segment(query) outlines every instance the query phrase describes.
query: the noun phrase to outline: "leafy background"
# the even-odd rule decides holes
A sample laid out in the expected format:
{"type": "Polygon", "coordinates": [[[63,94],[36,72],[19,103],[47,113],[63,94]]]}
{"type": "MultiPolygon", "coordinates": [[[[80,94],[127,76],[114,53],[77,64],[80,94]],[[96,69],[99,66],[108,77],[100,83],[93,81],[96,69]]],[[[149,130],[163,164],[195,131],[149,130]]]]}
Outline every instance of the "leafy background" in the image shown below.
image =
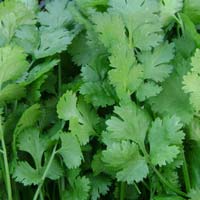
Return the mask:
{"type": "Polygon", "coordinates": [[[0,199],[17,200],[29,199],[94,200],[100,199],[141,200],[198,200],[200,193],[200,161],[199,157],[200,145],[200,63],[200,37],[199,33],[200,25],[200,2],[196,0],[75,0],[71,1],[65,0],[40,1],[30,0],[6,0],[0,3],[0,139],[0,199]]]}

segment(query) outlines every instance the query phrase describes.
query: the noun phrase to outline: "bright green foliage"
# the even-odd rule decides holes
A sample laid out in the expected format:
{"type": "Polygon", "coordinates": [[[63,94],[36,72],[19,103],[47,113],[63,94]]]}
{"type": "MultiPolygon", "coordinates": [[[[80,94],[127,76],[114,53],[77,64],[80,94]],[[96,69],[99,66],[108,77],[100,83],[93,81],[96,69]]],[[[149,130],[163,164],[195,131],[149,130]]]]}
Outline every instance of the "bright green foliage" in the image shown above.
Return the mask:
{"type": "Polygon", "coordinates": [[[105,107],[107,105],[112,105],[114,102],[114,94],[113,89],[110,85],[108,81],[105,79],[106,75],[106,71],[104,69],[100,75],[98,72],[98,68],[95,66],[94,70],[92,67],[86,66],[84,67],[82,67],[82,72],[81,74],[83,78],[84,83],[82,85],[80,89],[81,94],[85,95],[86,101],[89,102],[91,101],[92,102],[94,106],[101,106],[105,107]]]}
{"type": "Polygon", "coordinates": [[[23,85],[27,85],[31,83],[40,78],[51,70],[59,61],[60,60],[54,59],[53,60],[47,59],[46,62],[44,62],[41,64],[36,65],[33,69],[29,71],[28,76],[24,79],[26,80],[22,80],[21,84],[23,85]]]}
{"type": "Polygon", "coordinates": [[[143,50],[147,50],[158,45],[162,40],[162,36],[161,32],[162,32],[160,19],[158,15],[154,13],[157,13],[159,9],[158,4],[156,1],[150,0],[146,1],[138,0],[127,0],[129,1],[121,0],[112,0],[108,3],[111,7],[109,10],[114,13],[120,14],[128,30],[129,34],[129,41],[134,45],[132,46],[137,47],[143,50]]]}
{"type": "Polygon", "coordinates": [[[164,25],[168,25],[172,20],[173,22],[173,18],[175,18],[175,14],[182,9],[183,5],[183,0],[178,0],[174,1],[168,0],[162,0],[160,4],[161,10],[161,18],[162,22],[164,25]]]}
{"type": "Polygon", "coordinates": [[[75,0],[76,3],[79,7],[81,9],[84,11],[86,11],[86,9],[94,8],[100,6],[107,6],[108,0],[75,0]]]}
{"type": "Polygon", "coordinates": [[[71,169],[71,168],[75,168],[78,167],[81,163],[82,158],[83,160],[83,156],[81,152],[80,146],[75,136],[69,133],[62,133],[61,137],[61,141],[62,145],[60,149],[59,148],[59,152],[62,156],[66,166],[71,169]]]}
{"type": "Polygon", "coordinates": [[[168,63],[174,58],[174,44],[164,43],[160,45],[162,39],[162,35],[154,32],[161,32],[161,26],[159,29],[159,17],[153,13],[158,9],[158,4],[152,1],[145,1],[143,5],[141,1],[124,1],[118,2],[110,1],[111,8],[108,11],[108,13],[95,13],[92,15],[92,19],[95,24],[95,31],[99,33],[99,39],[112,55],[109,57],[110,65],[113,69],[108,72],[110,81],[115,88],[119,98],[122,99],[127,99],[127,94],[131,95],[133,92],[137,91],[137,96],[140,101],[143,101],[150,97],[155,96],[163,89],[151,81],[153,80],[158,83],[166,79],[172,71],[172,66],[168,63]],[[130,48],[137,47],[144,51],[137,56],[142,65],[136,62],[135,54],[130,48]],[[148,42],[151,41],[155,44],[149,44],[143,39],[147,38],[148,42]],[[136,9],[135,12],[129,9],[133,7],[136,9]],[[142,38],[142,41],[138,41],[136,37],[142,38]],[[143,13],[146,7],[149,12],[143,13]],[[152,33],[147,32],[147,27],[149,32],[151,27],[152,29],[152,33]],[[143,37],[140,35],[144,33],[148,34],[143,37]],[[127,27],[129,37],[127,37],[126,30],[127,27]],[[151,52],[152,47],[157,47],[152,51],[151,52]],[[147,19],[141,16],[150,17],[147,19]],[[144,25],[140,25],[141,22],[144,25]],[[152,82],[146,82],[147,80],[152,82]]]}
{"type": "Polygon", "coordinates": [[[14,100],[17,100],[25,96],[26,95],[26,91],[24,87],[18,84],[10,84],[8,85],[1,90],[0,95],[0,104],[4,102],[10,102],[14,100]]]}
{"type": "Polygon", "coordinates": [[[174,55],[174,44],[172,43],[170,44],[166,43],[162,45],[161,45],[154,49],[153,53],[152,53],[149,51],[143,52],[139,57],[140,61],[143,63],[144,69],[144,78],[146,79],[150,79],[156,82],[160,82],[164,80],[165,78],[169,76],[169,75],[172,70],[172,66],[169,64],[168,63],[173,59],[174,55]]]}
{"type": "Polygon", "coordinates": [[[84,145],[88,143],[89,141],[89,137],[90,127],[89,127],[85,124],[80,124],[77,119],[78,118],[72,118],[70,122],[70,126],[69,128],[72,134],[77,136],[78,139],[81,145],[84,145]]]}
{"type": "Polygon", "coordinates": [[[99,34],[100,32],[99,38],[106,48],[112,48],[113,45],[118,45],[114,42],[116,41],[120,41],[121,44],[124,44],[126,42],[125,27],[123,22],[120,16],[119,15],[104,13],[103,14],[99,13],[95,13],[93,17],[93,21],[95,24],[95,29],[99,34]]]}
{"type": "Polygon", "coordinates": [[[73,200],[87,200],[88,198],[90,187],[90,183],[88,178],[84,177],[78,177],[80,176],[71,178],[70,183],[70,187],[66,192],[65,190],[64,197],[62,198],[66,199],[73,200]]]}
{"type": "Polygon", "coordinates": [[[199,135],[199,130],[200,126],[199,119],[196,119],[192,121],[189,128],[190,130],[189,139],[190,137],[190,146],[191,150],[192,151],[188,152],[188,166],[191,179],[191,181],[190,181],[193,188],[197,188],[198,187],[200,183],[199,168],[200,160],[198,156],[197,155],[199,151],[200,147],[199,140],[200,140],[199,135]]]}
{"type": "Polygon", "coordinates": [[[28,67],[28,63],[26,60],[26,55],[21,48],[20,48],[16,46],[10,47],[12,46],[7,46],[0,48],[0,53],[1,57],[0,64],[0,87],[5,81],[15,80],[25,72],[28,67]]]}
{"type": "Polygon", "coordinates": [[[85,38],[82,34],[79,39],[75,39],[74,44],[71,48],[71,53],[73,54],[74,58],[73,57],[74,62],[78,64],[78,65],[82,65],[81,70],[82,83],[80,87],[80,93],[84,96],[86,101],[89,103],[91,102],[95,107],[101,106],[104,107],[108,105],[113,105],[115,101],[115,92],[107,79],[107,73],[109,69],[109,64],[105,56],[105,50],[101,43],[97,39],[93,33],[91,33],[85,38]],[[90,54],[87,53],[90,52],[90,54]]]}
{"type": "Polygon", "coordinates": [[[37,2],[36,0],[16,0],[19,2],[25,3],[24,4],[29,10],[33,9],[33,11],[36,11],[38,7],[37,2]]]}
{"type": "Polygon", "coordinates": [[[40,31],[41,39],[40,45],[39,49],[35,50],[34,54],[37,59],[53,55],[53,54],[62,52],[62,51],[66,50],[66,46],[70,44],[73,38],[71,33],[68,31],[64,29],[52,30],[45,29],[40,31]]]}
{"type": "Polygon", "coordinates": [[[199,157],[200,145],[200,114],[200,67],[199,1],[194,0],[61,0],[0,0],[0,189],[0,199],[17,200],[21,199],[82,200],[114,199],[127,200],[199,200],[200,170],[200,161],[199,157]]]}
{"type": "Polygon", "coordinates": [[[184,133],[180,130],[182,127],[182,125],[177,117],[174,116],[170,118],[169,117],[165,117],[162,121],[158,118],[154,121],[150,130],[149,134],[150,150],[150,154],[151,160],[154,165],[158,165],[160,166],[168,164],[166,163],[171,163],[177,156],[180,152],[181,145],[184,138],[184,133]]]}
{"type": "Polygon", "coordinates": [[[200,2],[197,0],[185,0],[184,3],[184,13],[196,24],[198,24],[200,19],[200,13],[199,15],[200,6],[200,2]]]}
{"type": "Polygon", "coordinates": [[[91,193],[91,198],[92,200],[96,200],[100,198],[100,195],[104,195],[108,193],[109,189],[109,187],[111,184],[111,180],[109,178],[101,176],[95,176],[90,178],[91,188],[92,186],[91,193]]]}
{"type": "Polygon", "coordinates": [[[38,21],[39,21],[41,25],[45,26],[46,28],[55,29],[60,28],[66,25],[71,21],[71,15],[68,10],[67,7],[68,0],[61,0],[59,1],[53,1],[48,4],[47,4],[46,8],[47,12],[40,12],[38,15],[38,21]]]}
{"type": "Polygon", "coordinates": [[[34,55],[34,51],[39,45],[39,33],[37,29],[34,25],[22,25],[24,26],[20,26],[20,27],[16,32],[15,37],[16,35],[16,40],[15,38],[16,43],[24,49],[26,53],[34,55]]]}
{"type": "Polygon", "coordinates": [[[108,146],[106,150],[103,151],[103,156],[102,160],[110,167],[117,172],[116,175],[118,181],[123,181],[124,183],[126,180],[129,185],[135,181],[138,182],[140,181],[147,176],[148,172],[148,167],[145,161],[144,157],[141,156],[139,152],[138,146],[135,144],[127,141],[123,141],[120,143],[113,143],[112,145],[108,146]]]}
{"type": "Polygon", "coordinates": [[[39,172],[34,169],[26,162],[20,161],[22,162],[18,163],[15,173],[14,172],[13,177],[17,180],[15,181],[22,182],[25,186],[30,185],[35,184],[35,185],[39,183],[40,181],[41,176],[41,172],[39,172]]]}
{"type": "Polygon", "coordinates": [[[198,199],[199,198],[200,190],[198,189],[192,189],[189,194],[190,199],[193,200],[198,199]]]}
{"type": "Polygon", "coordinates": [[[143,101],[151,97],[157,96],[160,92],[161,92],[162,88],[154,82],[150,82],[150,81],[146,83],[145,83],[139,87],[139,88],[136,95],[137,95],[137,98],[141,101],[143,101]]]}
{"type": "Polygon", "coordinates": [[[95,117],[97,117],[93,111],[88,109],[86,104],[83,104],[86,108],[85,112],[87,113],[82,113],[83,115],[82,122],[79,122],[77,118],[72,118],[70,121],[69,129],[73,135],[76,135],[81,145],[84,145],[88,143],[89,141],[89,137],[96,134],[94,128],[96,124],[97,126],[98,120],[99,119],[95,117]]]}
{"type": "MultiPolygon", "coordinates": [[[[44,171],[46,167],[47,163],[46,161],[43,167],[42,164],[42,157],[47,147],[47,141],[44,139],[39,137],[39,132],[37,129],[31,128],[29,129],[25,129],[18,137],[18,147],[20,151],[24,151],[30,154],[33,159],[35,167],[35,168],[31,166],[28,162],[24,161],[20,161],[17,165],[13,174],[13,178],[14,178],[19,182],[23,183],[25,186],[28,185],[35,184],[33,185],[39,184],[42,180],[44,171]]],[[[58,167],[56,163],[51,165],[51,167],[53,167],[58,171],[52,176],[51,174],[47,174],[47,177],[54,180],[58,179],[62,174],[62,169],[58,167]]],[[[55,170],[51,169],[49,170],[53,171],[55,170]]]]}
{"type": "Polygon", "coordinates": [[[33,10],[29,10],[24,4],[17,0],[6,0],[5,2],[0,4],[0,29],[0,46],[2,46],[6,44],[11,40],[14,35],[16,30],[20,25],[27,24],[35,24],[35,16],[34,12],[31,11],[33,10]]]}
{"type": "Polygon", "coordinates": [[[18,144],[19,150],[27,152],[33,157],[36,167],[39,167],[41,163],[42,156],[46,147],[46,142],[41,139],[40,141],[39,136],[39,132],[38,130],[30,129],[26,129],[23,134],[21,133],[18,137],[18,144]]]}
{"type": "MultiPolygon", "coordinates": [[[[47,77],[47,75],[43,75],[31,84],[28,87],[29,95],[27,99],[31,102],[38,102],[41,96],[41,88],[45,81],[46,81],[47,77]]],[[[36,76],[35,78],[37,78],[36,76]]]]}
{"type": "MultiPolygon", "coordinates": [[[[193,109],[189,102],[188,94],[187,96],[182,89],[182,82],[181,84],[182,78],[178,74],[174,74],[161,86],[163,86],[163,90],[162,91],[159,95],[155,97],[150,99],[150,102],[154,111],[159,113],[163,115],[163,116],[168,115],[172,115],[174,114],[179,117],[182,121],[187,123],[191,121],[193,114],[193,109]]],[[[182,64],[181,67],[183,66],[182,64]]]]}
{"type": "Polygon", "coordinates": [[[81,161],[83,158],[80,147],[80,145],[84,145],[88,143],[90,135],[94,135],[96,134],[94,128],[97,124],[98,122],[98,118],[94,112],[91,107],[86,104],[81,100],[77,103],[77,99],[75,95],[71,91],[67,91],[61,98],[57,106],[57,111],[59,118],[66,120],[69,120],[69,129],[70,133],[62,134],[61,138],[62,146],[60,150],[59,151],[62,156],[67,167],[70,168],[78,167],[81,163],[81,161]],[[70,153],[73,152],[73,154],[70,153]]]}
{"type": "Polygon", "coordinates": [[[73,30],[71,31],[67,30],[66,26],[71,20],[71,16],[67,9],[67,0],[62,0],[60,1],[53,1],[48,4],[45,11],[38,14],[38,20],[41,26],[39,32],[40,37],[40,41],[39,48],[35,49],[34,54],[35,58],[41,58],[54,55],[55,54],[64,51],[71,42],[74,36],[74,34],[73,30]]]}
{"type": "Polygon", "coordinates": [[[192,58],[192,67],[191,71],[187,73],[188,74],[184,76],[184,78],[183,82],[184,86],[183,88],[185,92],[190,94],[190,102],[194,107],[197,112],[200,110],[200,103],[199,98],[200,100],[199,92],[199,88],[198,86],[200,82],[200,75],[199,77],[200,69],[199,61],[200,59],[200,50],[198,49],[197,49],[195,54],[192,58]]]}
{"type": "Polygon", "coordinates": [[[150,122],[149,117],[146,112],[136,106],[135,104],[129,103],[129,104],[121,106],[122,107],[115,107],[115,114],[118,116],[112,116],[111,119],[107,120],[106,125],[107,123],[107,130],[112,138],[118,140],[131,140],[136,143],[140,145],[141,148],[143,145],[149,125],[150,122]]]}
{"type": "Polygon", "coordinates": [[[80,116],[80,115],[78,111],[76,106],[77,102],[77,98],[75,94],[72,93],[72,91],[67,91],[60,99],[58,104],[57,107],[57,111],[59,118],[68,121],[66,120],[70,120],[70,118],[78,118],[79,120],[80,116]]]}
{"type": "Polygon", "coordinates": [[[120,98],[124,98],[124,96],[128,93],[129,95],[136,91],[137,89],[140,85],[142,83],[144,74],[143,73],[143,69],[141,65],[135,63],[135,60],[133,52],[129,49],[123,48],[126,46],[118,45],[115,50],[114,48],[112,51],[112,56],[110,56],[110,63],[113,69],[109,71],[109,78],[111,82],[115,87],[117,93],[120,98]],[[126,61],[124,61],[124,58],[126,58],[126,61]]]}
{"type": "Polygon", "coordinates": [[[41,115],[41,110],[40,110],[41,108],[39,104],[35,104],[31,106],[25,110],[18,122],[15,129],[15,133],[17,133],[17,134],[24,130],[24,129],[34,126],[39,119],[41,115]]]}
{"type": "Polygon", "coordinates": [[[161,197],[156,197],[152,200],[182,200],[184,199],[178,196],[171,196],[173,195],[166,197],[159,196],[161,197]]]}
{"type": "Polygon", "coordinates": [[[144,78],[146,82],[142,85],[141,85],[136,94],[139,100],[142,101],[150,97],[157,96],[155,95],[159,94],[162,89],[157,83],[164,81],[169,75],[171,73],[172,69],[172,65],[168,64],[172,59],[175,56],[173,55],[174,49],[174,44],[172,43],[170,44],[166,43],[164,44],[159,46],[154,49],[153,53],[150,51],[146,51],[139,55],[139,58],[143,65],[144,69],[144,78]]]}

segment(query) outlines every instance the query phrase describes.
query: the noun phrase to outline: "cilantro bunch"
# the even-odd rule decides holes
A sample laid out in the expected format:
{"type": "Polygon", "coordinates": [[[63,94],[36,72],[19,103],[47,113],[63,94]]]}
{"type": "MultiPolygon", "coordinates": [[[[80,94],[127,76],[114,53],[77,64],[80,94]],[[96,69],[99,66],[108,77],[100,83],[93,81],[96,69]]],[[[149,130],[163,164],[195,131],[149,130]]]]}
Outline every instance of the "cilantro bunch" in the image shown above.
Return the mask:
{"type": "Polygon", "coordinates": [[[200,147],[200,42],[199,26],[200,22],[200,4],[198,0],[71,0],[47,0],[39,3],[35,0],[5,0],[0,3],[0,199],[17,200],[25,199],[72,200],[96,200],[100,199],[139,200],[198,200],[200,193],[200,161],[199,157],[200,147]]]}

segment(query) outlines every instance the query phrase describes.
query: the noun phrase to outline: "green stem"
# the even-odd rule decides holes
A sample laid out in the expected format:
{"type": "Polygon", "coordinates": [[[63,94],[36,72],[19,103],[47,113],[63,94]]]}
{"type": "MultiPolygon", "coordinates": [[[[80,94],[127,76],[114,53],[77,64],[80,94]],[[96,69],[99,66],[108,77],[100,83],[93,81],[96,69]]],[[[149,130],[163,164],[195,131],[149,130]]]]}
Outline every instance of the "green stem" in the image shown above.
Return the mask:
{"type": "Polygon", "coordinates": [[[125,184],[125,182],[121,182],[120,185],[120,200],[124,200],[125,198],[126,182],[125,184]]]}
{"type": "Polygon", "coordinates": [[[160,181],[170,189],[171,189],[171,191],[175,192],[175,193],[184,197],[188,197],[187,194],[181,191],[175,187],[162,176],[162,175],[155,167],[151,162],[150,157],[149,159],[149,154],[147,152],[144,144],[140,144],[139,146],[140,146],[145,158],[146,162],[149,163],[149,164],[160,180],[160,181]]]}
{"type": "Polygon", "coordinates": [[[188,197],[187,194],[181,191],[175,187],[164,178],[157,169],[153,166],[152,167],[152,168],[158,177],[159,177],[160,181],[170,189],[172,189],[170,190],[177,194],[184,197],[188,197]]]}
{"type": "MultiPolygon", "coordinates": [[[[61,63],[59,63],[58,68],[58,96],[60,97],[62,93],[61,89],[62,83],[62,74],[61,63]]],[[[59,192],[61,196],[65,188],[65,178],[63,177],[61,177],[59,187],[59,192]]],[[[62,121],[62,129],[64,126],[64,121],[62,121]]],[[[61,61],[61,58],[60,59],[61,61]]],[[[63,163],[62,164],[63,166],[63,163]]]]}
{"type": "Polygon", "coordinates": [[[17,108],[18,102],[16,99],[13,105],[13,112],[15,112],[17,108]]]}
{"type": "Polygon", "coordinates": [[[182,152],[183,160],[183,168],[182,166],[184,179],[186,190],[187,194],[191,189],[190,178],[189,177],[188,168],[184,153],[185,152],[182,152]]]}
{"type": "Polygon", "coordinates": [[[44,200],[43,194],[41,190],[40,193],[40,200],[44,200]]]}
{"type": "Polygon", "coordinates": [[[7,154],[6,146],[5,144],[3,131],[1,121],[1,117],[0,119],[0,135],[2,147],[2,151],[4,164],[5,172],[5,180],[7,192],[8,198],[8,200],[12,200],[12,190],[10,176],[8,161],[7,154]]]}
{"type": "Polygon", "coordinates": [[[61,179],[61,191],[63,192],[65,189],[65,178],[63,176],[61,179]]]}
{"type": "Polygon", "coordinates": [[[151,191],[151,189],[145,181],[142,181],[142,183],[147,190],[150,191],[151,191]]]}
{"type": "Polygon", "coordinates": [[[2,176],[3,180],[6,180],[5,173],[4,165],[3,156],[0,156],[0,168],[2,171],[2,176]]]}
{"type": "Polygon", "coordinates": [[[20,200],[19,193],[19,189],[17,187],[17,183],[15,182],[14,181],[12,185],[13,191],[13,195],[15,200],[20,200]]]}
{"type": "Polygon", "coordinates": [[[46,168],[42,176],[40,184],[39,184],[37,189],[33,198],[33,200],[37,200],[40,193],[42,187],[44,183],[44,181],[50,168],[54,158],[56,154],[56,150],[57,144],[56,144],[53,149],[52,153],[46,168]]]}
{"type": "Polygon", "coordinates": [[[135,182],[134,181],[133,185],[138,193],[139,194],[141,194],[141,192],[139,188],[135,182]]]}
{"type": "Polygon", "coordinates": [[[58,69],[58,95],[60,98],[61,94],[61,90],[62,80],[62,76],[61,65],[59,62],[58,69]]]}
{"type": "Polygon", "coordinates": [[[183,34],[184,35],[185,30],[183,22],[179,14],[176,14],[179,16],[177,17],[174,15],[173,17],[177,22],[180,26],[183,34]]]}
{"type": "Polygon", "coordinates": [[[31,68],[36,60],[37,59],[33,59],[29,65],[28,68],[29,70],[31,68]]]}

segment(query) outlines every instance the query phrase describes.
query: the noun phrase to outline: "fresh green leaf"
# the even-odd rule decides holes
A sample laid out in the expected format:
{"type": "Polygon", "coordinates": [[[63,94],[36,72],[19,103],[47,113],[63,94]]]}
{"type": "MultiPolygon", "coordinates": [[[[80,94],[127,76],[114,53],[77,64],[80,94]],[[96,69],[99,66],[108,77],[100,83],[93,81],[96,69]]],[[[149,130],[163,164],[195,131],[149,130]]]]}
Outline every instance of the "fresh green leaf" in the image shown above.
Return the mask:
{"type": "Polygon", "coordinates": [[[14,132],[16,133],[14,134],[17,134],[24,130],[25,129],[29,127],[30,127],[34,126],[39,119],[41,115],[41,110],[40,110],[41,108],[39,104],[35,104],[26,109],[19,120],[17,124],[14,132]]]}
{"type": "Polygon", "coordinates": [[[42,29],[40,31],[40,41],[39,48],[34,51],[34,55],[36,59],[43,58],[49,56],[51,56],[57,53],[61,53],[63,51],[67,49],[67,47],[71,42],[74,36],[72,33],[67,30],[63,29],[54,29],[56,30],[42,29]]]}
{"type": "Polygon", "coordinates": [[[187,73],[188,74],[183,77],[183,85],[184,83],[183,89],[185,93],[189,93],[190,95],[190,103],[192,104],[196,111],[199,111],[200,109],[199,90],[198,85],[200,82],[200,75],[199,77],[200,70],[200,66],[198,62],[200,59],[200,50],[198,49],[197,49],[194,56],[192,58],[192,63],[191,61],[192,67],[191,71],[187,73]]]}
{"type": "Polygon", "coordinates": [[[21,162],[23,161],[19,162],[17,166],[13,175],[13,178],[18,182],[20,182],[24,184],[25,186],[34,184],[35,185],[39,184],[41,177],[42,174],[40,173],[29,165],[27,162],[21,162]]]}
{"type": "Polygon", "coordinates": [[[198,189],[192,189],[189,194],[190,200],[195,200],[199,198],[200,190],[200,189],[196,188],[198,189]]]}
{"type": "Polygon", "coordinates": [[[84,177],[78,177],[73,180],[72,184],[70,189],[66,191],[65,192],[63,196],[63,199],[76,200],[87,200],[89,196],[90,184],[89,179],[83,176],[84,177]]]}
{"type": "Polygon", "coordinates": [[[175,18],[175,14],[180,11],[181,11],[181,10],[183,6],[183,0],[172,1],[168,0],[162,0],[161,3],[160,7],[161,11],[161,18],[163,25],[167,25],[174,20],[172,19],[175,18]]]}
{"type": "Polygon", "coordinates": [[[183,140],[185,135],[181,129],[183,125],[182,125],[177,117],[173,116],[174,117],[166,117],[162,120],[158,118],[152,123],[152,126],[149,132],[150,151],[150,155],[152,163],[156,165],[162,166],[172,162],[177,156],[180,152],[182,141],[183,140]]]}
{"type": "Polygon", "coordinates": [[[116,176],[119,182],[120,181],[126,182],[131,185],[134,181],[138,182],[142,180],[147,176],[148,172],[148,167],[145,160],[143,156],[140,155],[138,147],[135,143],[132,143],[127,141],[123,141],[120,143],[112,143],[114,144],[108,146],[106,150],[103,151],[102,159],[106,164],[109,167],[116,171],[116,176]]]}
{"type": "Polygon", "coordinates": [[[9,84],[3,88],[0,92],[0,103],[5,102],[9,102],[14,100],[18,100],[21,99],[21,98],[26,96],[26,91],[24,87],[18,84],[9,84]]]}
{"type": "Polygon", "coordinates": [[[82,159],[83,161],[83,156],[81,151],[80,146],[75,136],[69,133],[62,133],[61,136],[60,135],[62,145],[58,152],[60,153],[63,158],[65,165],[70,169],[75,168],[80,166],[82,159]]]}
{"type": "Polygon", "coordinates": [[[100,198],[102,196],[100,195],[105,195],[107,194],[109,190],[109,186],[111,185],[111,180],[109,178],[102,176],[95,176],[90,178],[91,186],[92,187],[91,190],[91,198],[92,200],[96,200],[100,198]]]}
{"type": "Polygon", "coordinates": [[[149,125],[150,121],[148,114],[143,110],[139,108],[134,104],[133,103],[129,103],[129,104],[121,106],[122,107],[115,107],[115,116],[112,116],[111,119],[107,120],[106,122],[107,126],[107,130],[111,137],[117,140],[123,140],[121,139],[127,140],[131,140],[136,143],[141,147],[142,147],[144,142],[149,125]]]}
{"type": "Polygon", "coordinates": [[[15,37],[16,35],[16,40],[15,38],[16,43],[24,49],[26,53],[33,55],[36,48],[38,48],[39,42],[39,33],[37,29],[34,25],[22,25],[24,26],[20,26],[20,27],[16,32],[15,37]]]}
{"type": "Polygon", "coordinates": [[[58,116],[60,119],[67,120],[65,121],[72,119],[70,118],[77,117],[79,119],[80,114],[77,109],[77,99],[76,95],[71,92],[73,91],[67,91],[60,99],[57,105],[57,110],[58,116]]]}
{"type": "Polygon", "coordinates": [[[23,51],[22,49],[17,46],[6,46],[1,48],[0,49],[0,53],[1,57],[0,64],[0,87],[2,87],[2,83],[6,82],[7,81],[15,80],[21,76],[28,68],[28,63],[26,60],[26,55],[23,51]]]}
{"type": "Polygon", "coordinates": [[[63,0],[57,1],[56,0],[49,2],[46,6],[46,10],[39,13],[38,16],[38,20],[40,23],[42,25],[50,29],[56,29],[64,27],[65,25],[71,21],[71,15],[68,10],[67,8],[68,0],[63,0]]]}

